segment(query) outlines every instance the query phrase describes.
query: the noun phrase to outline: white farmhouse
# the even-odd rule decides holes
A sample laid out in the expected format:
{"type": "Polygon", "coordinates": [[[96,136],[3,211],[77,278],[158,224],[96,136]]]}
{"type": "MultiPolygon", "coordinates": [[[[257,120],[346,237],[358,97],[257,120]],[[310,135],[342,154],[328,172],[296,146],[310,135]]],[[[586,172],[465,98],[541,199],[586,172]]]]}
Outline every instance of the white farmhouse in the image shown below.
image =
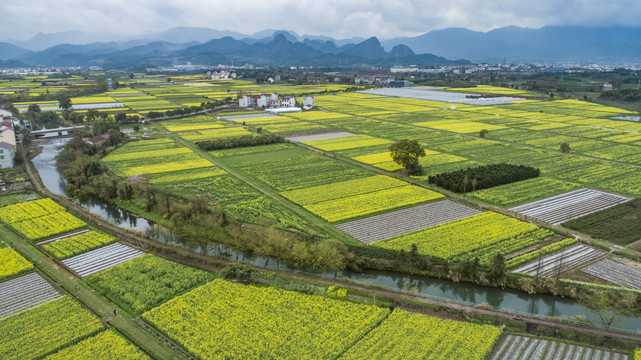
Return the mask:
{"type": "Polygon", "coordinates": [[[269,107],[272,108],[279,108],[281,107],[281,103],[279,99],[273,99],[269,100],[269,107]]]}
{"type": "Polygon", "coordinates": [[[314,97],[312,96],[308,96],[304,98],[303,102],[303,106],[308,107],[314,107],[314,97]]]}
{"type": "Polygon", "coordinates": [[[266,94],[264,93],[256,97],[256,106],[260,108],[267,108],[269,104],[270,98],[270,94],[266,94]]]}
{"type": "Polygon", "coordinates": [[[13,125],[11,121],[2,121],[0,124],[0,168],[12,168],[14,165],[15,148],[16,142],[14,130],[13,125]]]}
{"type": "Polygon", "coordinates": [[[287,95],[288,96],[283,96],[281,104],[282,107],[295,107],[296,105],[295,97],[287,95]]]}
{"type": "Polygon", "coordinates": [[[255,96],[245,95],[238,99],[239,103],[239,107],[244,108],[248,108],[253,107],[256,105],[255,100],[255,96]]]}

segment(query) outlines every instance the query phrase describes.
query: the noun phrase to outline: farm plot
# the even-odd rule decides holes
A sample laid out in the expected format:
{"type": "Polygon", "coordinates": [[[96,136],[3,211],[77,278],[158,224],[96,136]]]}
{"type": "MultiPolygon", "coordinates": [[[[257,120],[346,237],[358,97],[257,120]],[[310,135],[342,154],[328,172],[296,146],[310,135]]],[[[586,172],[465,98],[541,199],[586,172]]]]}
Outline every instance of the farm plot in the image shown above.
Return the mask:
{"type": "Polygon", "coordinates": [[[579,268],[589,263],[597,260],[608,255],[604,252],[581,244],[579,244],[545,257],[512,270],[514,272],[525,273],[531,275],[538,275],[547,277],[551,277],[557,274],[579,268]]]}
{"type": "Polygon", "coordinates": [[[487,325],[481,325],[427,316],[397,309],[377,327],[343,354],[339,359],[401,359],[405,360],[416,359],[458,359],[481,360],[486,358],[501,333],[501,328],[487,325]]]}
{"type": "Polygon", "coordinates": [[[67,295],[59,299],[45,303],[17,314],[0,319],[0,358],[7,360],[37,359],[47,354],[72,344],[81,339],[96,333],[104,328],[102,322],[79,304],[67,295]]]}
{"type": "Polygon", "coordinates": [[[336,151],[385,144],[391,144],[392,141],[385,139],[373,137],[366,135],[353,135],[349,136],[345,136],[313,140],[300,141],[307,145],[326,151],[336,151]]]}
{"type": "Polygon", "coordinates": [[[289,140],[295,142],[302,142],[315,140],[319,140],[337,138],[355,135],[355,134],[348,132],[331,132],[333,133],[317,134],[315,135],[299,136],[287,138],[289,140]]]}
{"type": "Polygon", "coordinates": [[[34,268],[33,264],[27,260],[12,248],[4,247],[0,246],[0,281],[6,278],[17,276],[23,273],[30,271],[34,268]]]}
{"type": "Polygon", "coordinates": [[[443,223],[478,214],[482,212],[465,205],[449,200],[443,200],[435,202],[373,216],[340,224],[335,226],[340,230],[350,235],[363,243],[367,243],[392,237],[434,226],[443,223]]]}
{"type": "Polygon", "coordinates": [[[330,222],[337,222],[352,219],[358,217],[379,213],[407,206],[426,202],[444,197],[442,194],[429,190],[408,184],[406,185],[355,195],[303,205],[306,209],[315,214],[330,222]]]}
{"type": "Polygon", "coordinates": [[[52,300],[61,296],[55,288],[45,280],[42,276],[37,273],[33,273],[0,283],[0,318],[5,316],[37,305],[46,301],[52,300]]]}
{"type": "Polygon", "coordinates": [[[505,255],[536,244],[551,236],[553,232],[516,219],[492,212],[487,212],[442,224],[437,226],[385,240],[372,243],[372,245],[394,250],[404,250],[409,251],[412,245],[416,245],[419,253],[426,255],[447,259],[472,259],[478,256],[482,264],[488,264],[490,257],[497,253],[505,255]]]}
{"type": "Polygon", "coordinates": [[[64,260],[63,264],[79,275],[81,278],[101,271],[111,267],[125,262],[145,254],[141,251],[120,243],[116,243],[94,250],[90,251],[80,255],[64,260]]]}
{"type": "Polygon", "coordinates": [[[124,308],[135,314],[139,314],[161,304],[179,294],[213,279],[212,274],[149,254],[148,254],[119,265],[100,273],[90,276],[87,280],[93,287],[105,293],[107,297],[114,301],[124,308]]]}
{"type": "Polygon", "coordinates": [[[58,259],[65,259],[100,247],[117,241],[117,238],[101,232],[95,231],[86,231],[88,232],[77,233],[67,237],[53,241],[46,241],[43,245],[43,249],[58,259]]]}
{"type": "Polygon", "coordinates": [[[629,360],[627,355],[611,351],[594,348],[535,338],[524,336],[508,335],[500,344],[490,359],[491,360],[521,360],[557,360],[566,359],[589,360],[629,360]]]}
{"type": "Polygon", "coordinates": [[[0,219],[11,226],[15,230],[31,240],[40,239],[78,229],[87,225],[84,222],[69,213],[61,206],[56,203],[52,200],[48,199],[40,199],[27,202],[14,204],[0,208],[0,219]]]}
{"type": "Polygon", "coordinates": [[[241,122],[244,120],[257,119],[274,118],[278,118],[278,116],[269,114],[263,112],[263,113],[248,114],[236,115],[223,115],[220,117],[226,120],[236,122],[241,122]]]}
{"type": "Polygon", "coordinates": [[[641,290],[641,270],[636,269],[621,263],[608,259],[603,259],[580,270],[597,277],[620,286],[641,290]]]}
{"type": "Polygon", "coordinates": [[[577,190],[540,200],[510,208],[511,210],[523,215],[531,216],[554,225],[558,225],[566,221],[586,215],[630,200],[630,198],[615,194],[587,188],[583,188],[577,190]]]}
{"type": "Polygon", "coordinates": [[[257,359],[335,359],[384,320],[390,313],[389,309],[368,305],[336,300],[325,297],[267,287],[239,284],[216,279],[143,314],[142,318],[171,338],[186,347],[191,353],[200,358],[257,359]]]}
{"type": "Polygon", "coordinates": [[[147,355],[134,345],[113,330],[108,330],[102,332],[97,335],[82,341],[45,358],[47,360],[83,359],[102,360],[110,360],[114,359],[123,360],[142,360],[151,359],[147,355]]]}

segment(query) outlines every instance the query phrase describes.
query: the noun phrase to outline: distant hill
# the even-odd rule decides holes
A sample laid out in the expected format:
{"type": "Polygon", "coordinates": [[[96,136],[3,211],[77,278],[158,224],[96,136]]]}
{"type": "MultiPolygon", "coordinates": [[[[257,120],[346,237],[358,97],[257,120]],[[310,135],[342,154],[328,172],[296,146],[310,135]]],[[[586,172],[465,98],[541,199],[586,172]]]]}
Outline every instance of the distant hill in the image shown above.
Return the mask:
{"type": "Polygon", "coordinates": [[[534,29],[511,26],[499,28],[486,32],[481,32],[460,28],[451,28],[433,31],[414,37],[393,38],[380,42],[375,38],[334,39],[327,36],[300,35],[293,31],[285,30],[263,30],[250,35],[232,31],[197,27],[179,26],[160,33],[148,34],[138,38],[122,39],[115,41],[105,41],[104,35],[93,35],[76,31],[47,34],[41,33],[26,41],[5,40],[0,46],[0,59],[16,59],[30,64],[81,65],[87,62],[109,64],[129,64],[134,61],[141,61],[162,64],[188,59],[193,62],[224,62],[232,58],[240,62],[244,61],[267,65],[280,65],[277,59],[286,60],[287,64],[313,64],[336,65],[365,64],[433,65],[458,62],[449,62],[444,59],[467,59],[474,62],[502,63],[504,60],[511,63],[545,62],[550,63],[607,63],[612,64],[641,63],[641,28],[621,27],[548,26],[538,29],[534,29]],[[94,49],[86,51],[97,43],[111,45],[113,53],[135,47],[136,55],[128,59],[124,53],[115,54],[117,61],[111,58],[107,49],[94,49]],[[72,49],[64,53],[62,48],[54,48],[63,44],[70,44],[89,47],[72,49]],[[277,53],[266,48],[265,44],[278,47],[283,53],[277,53]],[[275,40],[279,36],[283,37],[291,46],[275,40]],[[160,43],[165,43],[163,51],[158,47],[160,43]],[[428,57],[416,54],[437,54],[428,57]],[[144,47],[151,43],[157,43],[149,48],[144,47]],[[149,50],[148,55],[143,54],[145,49],[149,50]],[[405,46],[393,50],[398,45],[405,46]],[[18,49],[7,45],[16,45],[18,49]],[[29,50],[36,51],[30,55],[29,50]]]}
{"type": "MultiPolygon", "coordinates": [[[[318,65],[323,66],[345,66],[366,64],[379,66],[402,65],[406,64],[423,65],[468,64],[466,60],[452,61],[442,57],[430,54],[418,55],[407,46],[398,45],[390,52],[386,52],[378,39],[374,37],[357,43],[350,43],[338,47],[332,40],[302,39],[299,35],[283,30],[279,30],[266,37],[237,39],[231,36],[214,39],[202,43],[195,41],[180,43],[164,41],[97,42],[81,45],[59,44],[37,52],[15,52],[15,56],[8,58],[32,65],[59,66],[81,66],[98,65],[107,68],[125,68],[148,64],[163,66],[172,64],[190,62],[194,64],[216,65],[221,63],[241,65],[247,63],[259,65],[284,66],[318,65]]],[[[205,29],[188,28],[190,29],[174,29],[173,36],[178,39],[187,39],[198,34],[214,34],[205,29]]],[[[267,35],[259,32],[258,36],[267,35]]]]}
{"type": "Polygon", "coordinates": [[[0,42],[0,60],[6,60],[13,59],[26,54],[30,52],[29,50],[16,46],[12,44],[0,42]]]}
{"type": "Polygon", "coordinates": [[[506,61],[513,63],[544,62],[595,63],[606,63],[617,64],[641,62],[641,28],[619,27],[606,27],[548,26],[538,29],[532,29],[513,26],[509,26],[485,32],[480,32],[457,28],[452,28],[429,32],[416,37],[393,38],[382,42],[387,50],[398,44],[405,44],[418,53],[426,52],[435,53],[448,58],[465,58],[475,62],[491,62],[496,63],[506,61]]]}

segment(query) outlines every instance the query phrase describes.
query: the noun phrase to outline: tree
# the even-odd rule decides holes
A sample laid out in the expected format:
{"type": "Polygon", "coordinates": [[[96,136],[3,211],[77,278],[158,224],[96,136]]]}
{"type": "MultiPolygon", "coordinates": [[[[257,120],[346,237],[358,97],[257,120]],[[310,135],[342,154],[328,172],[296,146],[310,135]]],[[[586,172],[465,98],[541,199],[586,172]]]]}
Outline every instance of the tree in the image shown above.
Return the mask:
{"type": "Polygon", "coordinates": [[[496,283],[502,283],[505,277],[505,259],[503,255],[497,252],[490,260],[490,279],[496,283]]]}
{"type": "Polygon", "coordinates": [[[601,320],[604,326],[609,327],[618,316],[623,315],[632,315],[638,307],[638,301],[635,295],[631,293],[621,291],[617,291],[616,295],[607,293],[605,291],[597,289],[591,289],[579,299],[579,304],[597,314],[601,320]]]}
{"type": "Polygon", "coordinates": [[[479,137],[484,138],[485,138],[485,136],[490,132],[486,129],[482,129],[479,133],[479,137]]]}
{"type": "Polygon", "coordinates": [[[91,109],[87,111],[85,115],[85,120],[89,122],[96,120],[103,118],[102,117],[101,113],[96,109],[91,109]]]}
{"type": "Polygon", "coordinates": [[[64,96],[59,99],[59,108],[64,110],[68,110],[72,108],[72,102],[69,96],[64,96]]]}
{"type": "Polygon", "coordinates": [[[563,142],[560,146],[560,150],[564,153],[568,153],[570,151],[570,147],[568,143],[567,142],[563,142]]]}
{"type": "Polygon", "coordinates": [[[398,164],[404,167],[405,174],[410,175],[422,175],[422,169],[418,162],[419,157],[422,157],[426,155],[425,150],[420,145],[417,140],[402,139],[402,140],[390,145],[389,150],[393,161],[398,164]]]}

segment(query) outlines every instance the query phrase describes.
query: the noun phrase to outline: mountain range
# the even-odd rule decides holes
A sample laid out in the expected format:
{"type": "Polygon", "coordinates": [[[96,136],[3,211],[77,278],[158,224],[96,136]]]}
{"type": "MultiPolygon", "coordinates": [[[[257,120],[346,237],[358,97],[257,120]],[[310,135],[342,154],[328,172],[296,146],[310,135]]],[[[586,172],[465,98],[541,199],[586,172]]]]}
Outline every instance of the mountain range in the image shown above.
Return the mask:
{"type": "Polygon", "coordinates": [[[550,63],[597,63],[620,64],[641,62],[641,28],[619,27],[598,28],[569,26],[548,26],[538,29],[509,26],[485,32],[456,28],[433,31],[418,36],[388,39],[381,42],[376,38],[335,39],[324,36],[299,35],[292,31],[278,30],[265,30],[248,36],[237,32],[193,27],[176,27],[163,32],[138,38],[115,41],[94,41],[96,37],[80,32],[69,32],[50,34],[39,34],[26,41],[8,40],[0,43],[0,64],[20,64],[54,66],[102,66],[106,68],[122,68],[149,64],[163,66],[188,62],[196,64],[215,65],[221,63],[291,66],[309,65],[330,66],[452,65],[472,62],[509,63],[545,62],[550,63]]]}

